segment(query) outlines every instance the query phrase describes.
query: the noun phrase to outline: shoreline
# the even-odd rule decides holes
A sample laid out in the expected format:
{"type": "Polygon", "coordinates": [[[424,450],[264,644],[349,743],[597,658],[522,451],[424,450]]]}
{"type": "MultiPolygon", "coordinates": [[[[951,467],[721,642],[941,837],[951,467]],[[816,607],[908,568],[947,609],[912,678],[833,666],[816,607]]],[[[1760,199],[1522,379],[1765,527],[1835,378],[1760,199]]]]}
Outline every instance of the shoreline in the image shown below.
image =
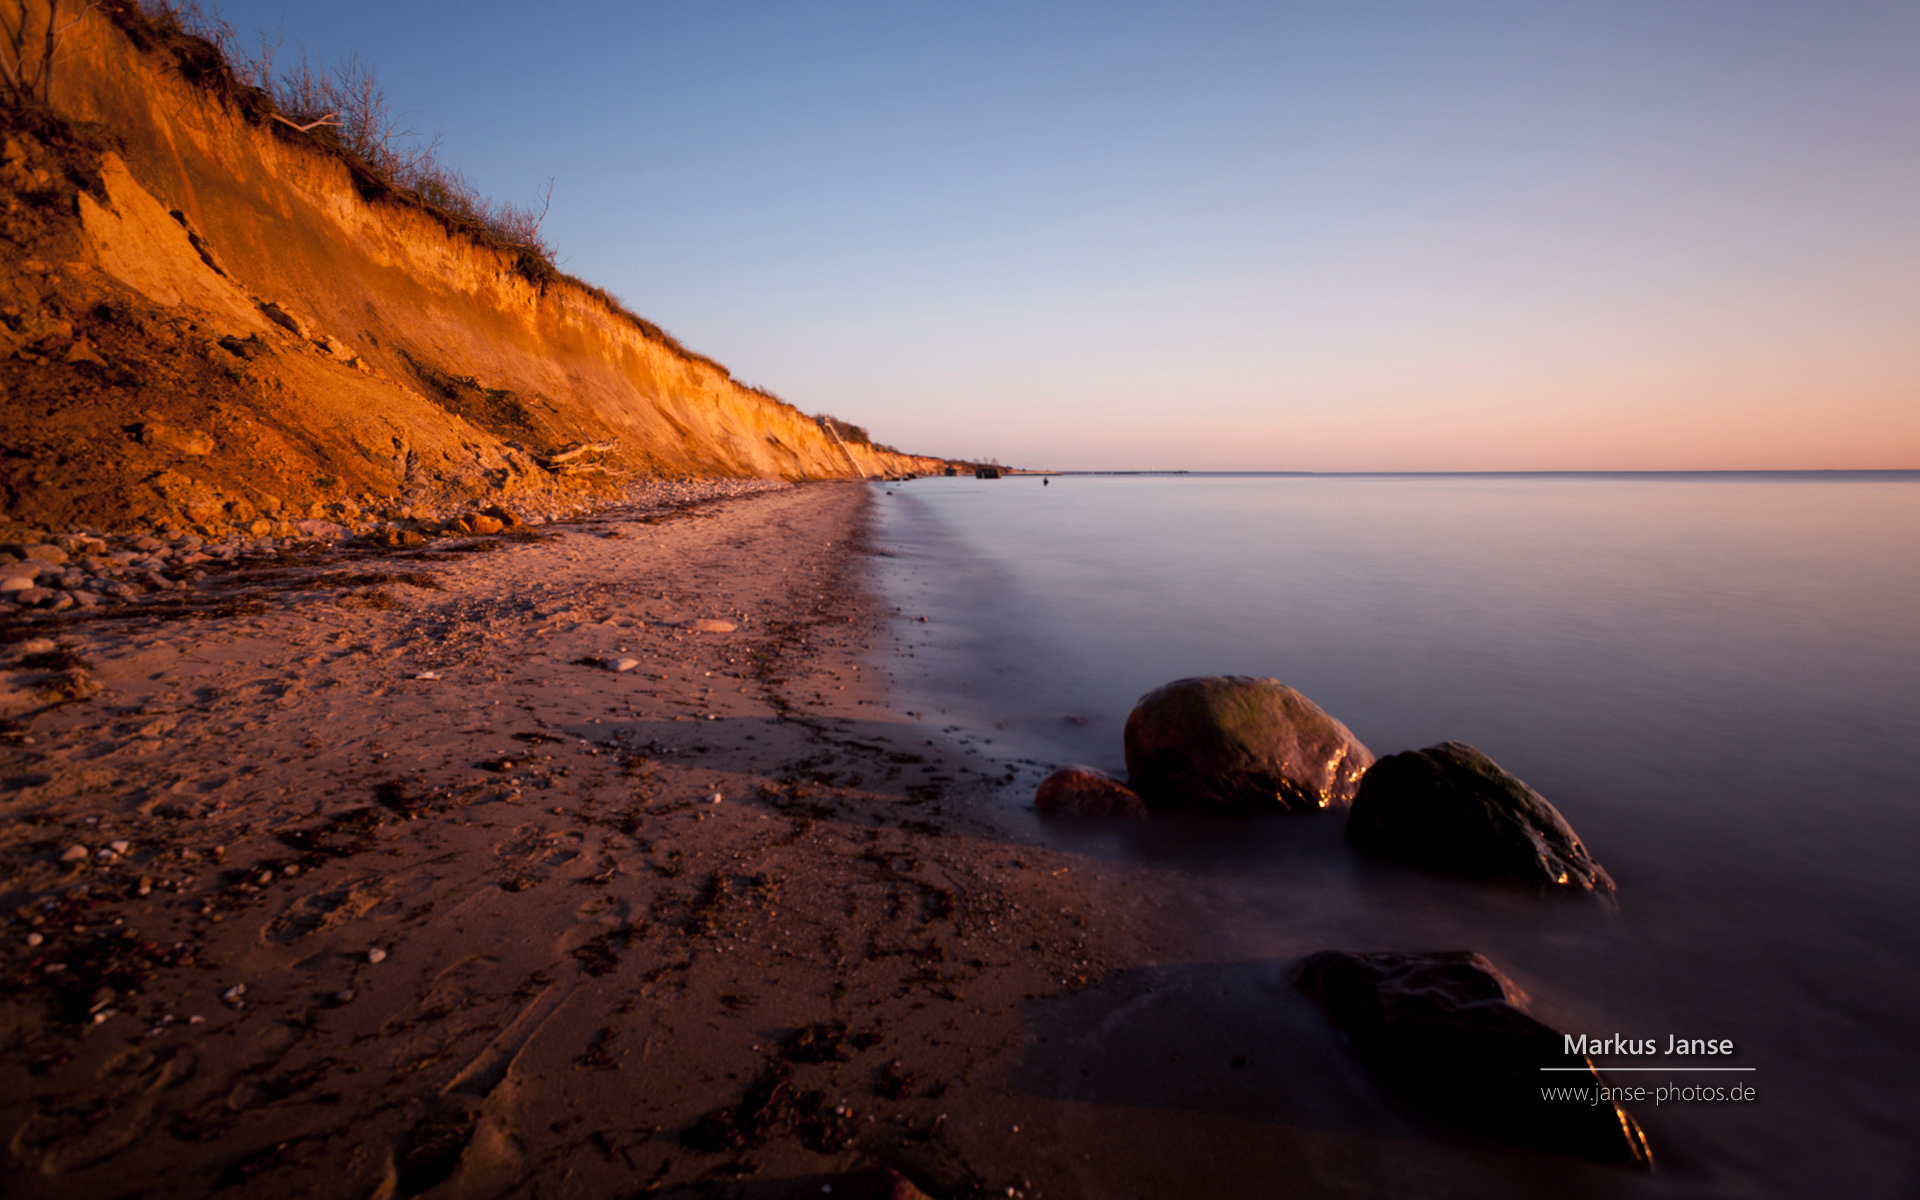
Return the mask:
{"type": "Polygon", "coordinates": [[[862,658],[888,631],[862,579],[867,485],[823,483],[650,513],[602,511],[463,555],[458,544],[382,554],[379,584],[345,577],[326,555],[273,581],[268,602],[229,613],[148,619],[137,606],[58,629],[60,645],[104,690],[41,715],[7,746],[5,1021],[7,1167],[24,1197],[114,1195],[135,1175],[150,1196],[239,1195],[488,1195],[566,1185],[602,1195],[751,1183],[754,1195],[819,1194],[820,1182],[870,1162],[898,1168],[939,1196],[1030,1187],[1020,1148],[997,1136],[1031,1006],[1103,976],[1117,938],[1087,919],[1103,907],[1065,854],[1006,841],[961,802],[995,778],[888,703],[862,658]],[[695,632],[692,620],[732,622],[733,632],[695,632]]]}

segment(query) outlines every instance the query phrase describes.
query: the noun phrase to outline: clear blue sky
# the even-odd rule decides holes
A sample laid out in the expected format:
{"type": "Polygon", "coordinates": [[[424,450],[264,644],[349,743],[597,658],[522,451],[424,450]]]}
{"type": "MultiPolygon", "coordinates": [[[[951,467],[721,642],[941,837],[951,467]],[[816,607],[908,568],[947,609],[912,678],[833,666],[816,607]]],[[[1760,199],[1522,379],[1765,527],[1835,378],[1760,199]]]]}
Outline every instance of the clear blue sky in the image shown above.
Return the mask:
{"type": "Polygon", "coordinates": [[[557,178],[548,228],[568,270],[609,289],[688,344],[809,411],[831,411],[906,449],[1046,466],[1281,470],[1920,467],[1920,4],[1835,2],[1237,3],[365,3],[355,0],[225,0],[224,18],[330,61],[353,51],[376,65],[391,97],[488,194],[523,201],[557,178]]]}

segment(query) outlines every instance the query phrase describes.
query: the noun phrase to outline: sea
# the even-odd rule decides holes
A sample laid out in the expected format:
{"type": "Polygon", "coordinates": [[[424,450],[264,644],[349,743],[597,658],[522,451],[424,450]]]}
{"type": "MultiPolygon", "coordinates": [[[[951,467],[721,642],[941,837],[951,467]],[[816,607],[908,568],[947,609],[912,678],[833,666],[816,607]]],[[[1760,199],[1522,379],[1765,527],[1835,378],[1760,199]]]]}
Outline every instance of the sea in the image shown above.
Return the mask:
{"type": "Polygon", "coordinates": [[[1079,475],[937,478],[874,484],[876,584],[894,614],[900,647],[889,660],[900,707],[1012,781],[980,798],[1014,840],[1045,842],[1168,895],[1159,910],[1179,951],[1131,972],[1147,990],[1082,1000],[1023,1085],[1088,1116],[1057,1136],[1097,1144],[1081,1184],[1091,1195],[1174,1195],[1243,1188],[1285,1150],[1292,1194],[1920,1196],[1920,471],[1672,474],[1079,475]],[[1359,858],[1345,846],[1338,813],[1323,818],[1054,820],[1029,812],[1033,783],[1058,764],[1085,763],[1125,776],[1121,728],[1138,697],[1171,679],[1212,674],[1272,676],[1304,692],[1380,755],[1457,739],[1485,751],[1556,805],[1618,884],[1618,905],[1571,904],[1359,858]],[[1731,1039],[1735,1051],[1703,1073],[1619,1055],[1597,1059],[1611,1084],[1668,1088],[1672,1098],[1626,1104],[1645,1128],[1659,1165],[1647,1177],[1500,1146],[1385,1098],[1285,984],[1287,964],[1318,949],[1480,950],[1527,991],[1532,1011],[1562,1029],[1598,1037],[1731,1039]],[[1148,1152],[1146,1130],[1200,1116],[1244,1132],[1206,1148],[1148,1152]],[[1157,1051],[1182,1036],[1259,1068],[1213,1075],[1157,1051]]]}

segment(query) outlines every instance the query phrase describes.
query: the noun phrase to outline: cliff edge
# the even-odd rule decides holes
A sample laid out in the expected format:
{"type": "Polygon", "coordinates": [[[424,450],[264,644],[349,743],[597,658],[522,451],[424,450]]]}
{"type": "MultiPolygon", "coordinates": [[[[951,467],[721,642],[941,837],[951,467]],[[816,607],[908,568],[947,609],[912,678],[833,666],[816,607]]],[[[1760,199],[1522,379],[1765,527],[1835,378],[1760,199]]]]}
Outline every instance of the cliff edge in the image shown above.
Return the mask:
{"type": "MultiPolygon", "coordinates": [[[[788,404],[745,385],[579,281],[538,269],[418,200],[380,187],[351,163],[249,103],[208,43],[149,23],[131,3],[106,3],[64,31],[47,103],[0,106],[0,523],[16,527],[254,529],[315,516],[348,523],[501,504],[548,512],[619,494],[635,478],[690,475],[794,479],[937,472],[945,462],[846,442],[788,404]]],[[[24,0],[0,0],[8,22],[21,19],[24,0]]],[[[45,4],[32,0],[24,19],[44,22],[45,4]]]]}

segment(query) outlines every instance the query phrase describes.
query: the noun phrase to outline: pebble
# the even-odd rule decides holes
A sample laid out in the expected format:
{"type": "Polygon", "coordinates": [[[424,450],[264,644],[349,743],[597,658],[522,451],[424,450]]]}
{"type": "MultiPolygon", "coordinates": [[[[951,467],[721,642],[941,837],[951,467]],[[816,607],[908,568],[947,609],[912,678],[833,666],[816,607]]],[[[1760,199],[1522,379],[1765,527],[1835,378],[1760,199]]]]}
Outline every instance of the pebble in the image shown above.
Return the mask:
{"type": "Polygon", "coordinates": [[[112,851],[115,855],[125,855],[131,850],[131,842],[124,840],[116,840],[109,843],[108,849],[112,851]]]}
{"type": "Polygon", "coordinates": [[[243,998],[247,990],[246,984],[236,984],[222,992],[220,998],[225,1003],[238,1007],[243,1003],[243,998]]]}
{"type": "Polygon", "coordinates": [[[690,627],[694,632],[721,633],[728,633],[736,630],[737,626],[734,622],[715,619],[698,619],[691,622],[690,627]]]}
{"type": "Polygon", "coordinates": [[[353,989],[349,988],[340,990],[334,994],[333,998],[336,1003],[343,1004],[349,1003],[354,999],[356,994],[353,989]]]}
{"type": "Polygon", "coordinates": [[[723,803],[723,794],[717,790],[710,796],[710,803],[717,805],[723,803]]]}
{"type": "Polygon", "coordinates": [[[387,957],[387,951],[381,948],[376,947],[369,949],[366,953],[367,962],[371,964],[378,964],[384,961],[387,957]]]}
{"type": "Polygon", "coordinates": [[[629,672],[642,665],[639,660],[629,657],[619,659],[611,664],[611,669],[616,672],[629,672]]]}
{"type": "Polygon", "coordinates": [[[76,844],[68,847],[59,857],[59,862],[68,863],[82,861],[89,857],[89,851],[87,846],[76,844]]]}
{"type": "Polygon", "coordinates": [[[26,938],[26,944],[30,947],[36,947],[44,943],[44,939],[43,935],[36,933],[29,933],[26,938]]]}

